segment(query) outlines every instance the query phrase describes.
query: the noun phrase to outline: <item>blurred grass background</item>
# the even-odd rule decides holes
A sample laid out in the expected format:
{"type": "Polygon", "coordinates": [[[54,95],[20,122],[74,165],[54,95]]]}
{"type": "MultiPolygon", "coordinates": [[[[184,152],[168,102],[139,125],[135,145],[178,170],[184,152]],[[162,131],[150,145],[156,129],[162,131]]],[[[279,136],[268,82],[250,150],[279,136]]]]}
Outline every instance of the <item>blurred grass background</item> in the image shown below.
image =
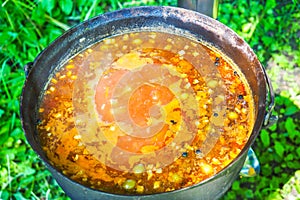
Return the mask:
{"type": "MultiPolygon", "coordinates": [[[[240,178],[236,180],[231,188],[223,198],[224,200],[235,199],[300,199],[300,78],[300,6],[298,0],[224,0],[220,2],[218,20],[230,27],[246,40],[254,50],[270,76],[276,93],[276,108],[273,113],[279,116],[278,122],[267,129],[262,130],[253,147],[261,164],[261,174],[251,178],[240,178]]],[[[26,141],[21,127],[19,109],[19,99],[25,78],[23,68],[26,63],[33,61],[38,54],[51,42],[71,27],[85,20],[102,13],[128,7],[146,5],[166,5],[177,6],[176,0],[58,0],[0,0],[0,119],[0,199],[68,199],[26,141]]]]}

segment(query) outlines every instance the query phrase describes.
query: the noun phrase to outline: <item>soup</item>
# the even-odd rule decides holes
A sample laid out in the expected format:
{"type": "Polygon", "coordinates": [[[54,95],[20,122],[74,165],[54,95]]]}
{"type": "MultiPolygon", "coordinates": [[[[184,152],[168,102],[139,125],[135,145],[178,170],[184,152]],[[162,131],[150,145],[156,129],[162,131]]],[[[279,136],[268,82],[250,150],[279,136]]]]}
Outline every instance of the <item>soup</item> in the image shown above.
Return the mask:
{"type": "Polygon", "coordinates": [[[216,174],[230,163],[242,150],[252,131],[254,120],[254,103],[249,85],[238,67],[214,48],[200,41],[190,38],[168,33],[144,32],[128,33],[104,39],[77,55],[52,75],[42,97],[39,110],[39,123],[37,127],[42,147],[49,161],[60,171],[73,180],[89,187],[106,192],[120,194],[152,194],[176,190],[196,184],[216,174]]]}

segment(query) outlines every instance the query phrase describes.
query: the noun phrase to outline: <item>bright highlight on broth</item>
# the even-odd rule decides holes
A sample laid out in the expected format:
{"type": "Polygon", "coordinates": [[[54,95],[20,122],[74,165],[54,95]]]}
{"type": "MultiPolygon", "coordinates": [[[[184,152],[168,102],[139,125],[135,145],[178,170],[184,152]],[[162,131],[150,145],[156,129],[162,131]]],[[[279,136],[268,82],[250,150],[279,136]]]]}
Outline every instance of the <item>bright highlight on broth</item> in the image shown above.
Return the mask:
{"type": "Polygon", "coordinates": [[[248,84],[236,65],[231,64],[227,58],[198,41],[168,33],[152,32],[135,32],[112,37],[103,40],[76,56],[55,73],[49,83],[42,99],[39,110],[40,118],[38,129],[42,146],[50,162],[65,175],[86,186],[106,192],[122,194],[149,194],[165,192],[184,188],[198,183],[212,176],[224,168],[241,152],[251,133],[254,120],[253,98],[248,84]]]}

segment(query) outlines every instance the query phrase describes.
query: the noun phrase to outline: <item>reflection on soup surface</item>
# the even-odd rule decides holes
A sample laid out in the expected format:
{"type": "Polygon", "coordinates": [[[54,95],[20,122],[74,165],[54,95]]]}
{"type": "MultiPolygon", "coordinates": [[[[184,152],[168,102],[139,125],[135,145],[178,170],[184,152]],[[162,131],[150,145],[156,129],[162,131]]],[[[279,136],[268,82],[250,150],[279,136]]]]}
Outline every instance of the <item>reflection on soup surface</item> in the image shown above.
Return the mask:
{"type": "Polygon", "coordinates": [[[106,38],[77,55],[55,72],[49,81],[40,104],[38,130],[42,146],[50,162],[65,175],[82,184],[95,189],[112,193],[125,194],[149,194],[165,192],[187,187],[200,182],[212,176],[228,165],[242,150],[251,133],[255,116],[252,95],[247,82],[240,70],[220,53],[198,41],[173,34],[156,32],[135,32],[106,38]]]}

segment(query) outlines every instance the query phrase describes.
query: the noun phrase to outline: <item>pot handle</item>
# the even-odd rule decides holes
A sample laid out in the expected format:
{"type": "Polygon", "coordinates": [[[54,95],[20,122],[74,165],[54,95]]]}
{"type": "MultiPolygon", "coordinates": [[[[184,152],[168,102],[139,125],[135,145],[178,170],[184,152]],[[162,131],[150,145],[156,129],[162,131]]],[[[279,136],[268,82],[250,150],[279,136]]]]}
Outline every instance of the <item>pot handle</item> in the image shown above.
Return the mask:
{"type": "Polygon", "coordinates": [[[275,103],[275,93],[274,93],[272,85],[269,77],[266,72],[264,67],[262,67],[263,72],[266,80],[266,83],[268,88],[267,99],[268,97],[267,104],[268,104],[266,109],[266,113],[264,119],[263,127],[266,128],[270,127],[271,126],[277,122],[278,118],[278,116],[272,114],[273,109],[274,111],[275,103]]]}
{"type": "MultiPolygon", "coordinates": [[[[265,77],[268,91],[267,94],[267,99],[268,97],[267,104],[266,113],[264,118],[263,127],[267,128],[271,126],[277,122],[278,118],[278,116],[272,114],[272,112],[275,106],[275,94],[269,77],[266,72],[264,67],[262,67],[263,72],[265,77]]],[[[248,151],[246,159],[242,168],[240,172],[240,175],[244,177],[252,177],[257,175],[260,171],[260,165],[256,155],[252,148],[250,147],[248,151]]]]}
{"type": "Polygon", "coordinates": [[[27,63],[23,68],[25,73],[26,78],[27,77],[33,66],[33,62],[31,62],[27,63]]]}

